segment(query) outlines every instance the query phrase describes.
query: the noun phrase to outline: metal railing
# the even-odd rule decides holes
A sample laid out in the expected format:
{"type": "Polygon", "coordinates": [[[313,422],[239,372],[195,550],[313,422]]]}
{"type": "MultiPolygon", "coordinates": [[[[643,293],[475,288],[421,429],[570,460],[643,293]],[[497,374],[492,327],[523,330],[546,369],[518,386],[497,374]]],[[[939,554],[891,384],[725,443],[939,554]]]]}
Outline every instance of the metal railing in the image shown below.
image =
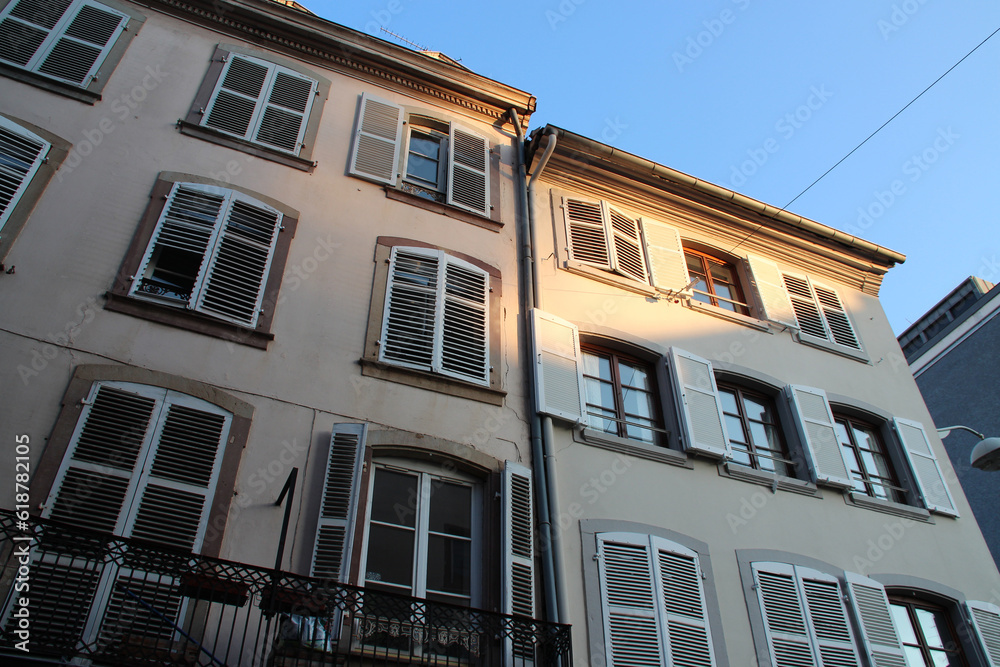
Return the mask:
{"type": "Polygon", "coordinates": [[[204,556],[141,541],[84,531],[60,523],[32,518],[26,526],[15,520],[14,512],[0,508],[0,601],[0,654],[25,656],[21,649],[27,648],[33,658],[97,665],[187,665],[297,667],[397,664],[530,667],[572,663],[569,626],[392,594],[204,556]]]}

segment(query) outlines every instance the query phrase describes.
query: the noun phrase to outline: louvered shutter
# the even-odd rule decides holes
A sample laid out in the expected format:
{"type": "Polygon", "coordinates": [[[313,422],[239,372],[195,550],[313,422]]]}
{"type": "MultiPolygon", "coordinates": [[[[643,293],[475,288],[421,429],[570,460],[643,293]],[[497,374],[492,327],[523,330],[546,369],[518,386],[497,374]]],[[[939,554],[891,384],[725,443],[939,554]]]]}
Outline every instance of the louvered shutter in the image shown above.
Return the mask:
{"type": "Polygon", "coordinates": [[[615,208],[605,204],[605,215],[609,225],[609,231],[608,235],[612,242],[612,270],[616,272],[644,283],[648,283],[646,267],[638,219],[625,214],[615,208]]]}
{"type": "Polygon", "coordinates": [[[800,333],[824,340],[830,340],[823,318],[809,282],[807,278],[788,274],[783,274],[783,280],[795,314],[800,333]]]}
{"type": "Polygon", "coordinates": [[[365,424],[343,423],[333,425],[324,481],[321,504],[310,569],[310,576],[346,583],[351,555],[354,520],[357,511],[358,489],[364,457],[365,440],[367,428],[365,424]]]}
{"type": "Polygon", "coordinates": [[[822,389],[800,386],[788,386],[785,390],[797,416],[796,425],[805,447],[805,452],[809,460],[813,481],[846,488],[853,485],[835,429],[833,416],[825,393],[822,389]]]}
{"type": "Polygon", "coordinates": [[[4,117],[0,115],[0,231],[8,220],[15,206],[48,153],[51,145],[40,137],[28,131],[4,117]]]}
{"type": "Polygon", "coordinates": [[[448,178],[447,203],[483,216],[488,216],[490,208],[489,176],[490,164],[490,149],[489,142],[485,137],[451,123],[448,151],[448,178]]]}
{"type": "Polygon", "coordinates": [[[671,348],[670,353],[675,399],[678,403],[684,434],[684,445],[686,450],[705,454],[716,457],[730,457],[731,451],[711,361],[677,348],[671,348]]]}
{"type": "Polygon", "coordinates": [[[536,410],[541,413],[576,423],[584,421],[583,385],[581,372],[582,362],[578,328],[569,322],[536,309],[531,314],[532,331],[535,349],[536,410]]]}
{"type": "Polygon", "coordinates": [[[770,260],[757,256],[749,255],[747,261],[763,310],[764,318],[788,326],[798,328],[799,324],[796,317],[792,302],[786,289],[782,275],[776,263],[770,260]]]}
{"type": "Polygon", "coordinates": [[[611,260],[602,204],[598,202],[564,198],[563,207],[566,223],[570,259],[595,266],[611,271],[611,260]]]}
{"type": "Polygon", "coordinates": [[[855,647],[839,583],[835,577],[805,568],[796,567],[815,649],[823,667],[862,667],[855,647]]]}
{"type": "Polygon", "coordinates": [[[783,563],[760,562],[751,564],[771,660],[773,667],[812,667],[818,665],[807,626],[805,614],[793,566],[783,563]]]}
{"type": "Polygon", "coordinates": [[[935,454],[922,424],[911,420],[896,418],[894,424],[897,433],[903,445],[903,450],[916,479],[919,492],[926,508],[932,511],[957,517],[958,513],[952,497],[945,481],[944,474],[935,454]]]}
{"type": "Polygon", "coordinates": [[[1000,667],[1000,607],[990,603],[969,600],[966,604],[971,622],[976,631],[977,638],[990,667],[1000,667]]]}
{"type": "Polygon", "coordinates": [[[666,652],[661,633],[660,612],[660,594],[654,587],[652,563],[648,536],[613,533],[597,534],[598,558],[605,644],[608,666],[659,667],[666,665],[666,652]]]}
{"type": "Polygon", "coordinates": [[[894,624],[891,611],[884,587],[879,582],[847,571],[846,578],[849,595],[860,628],[864,650],[870,663],[875,667],[907,667],[906,659],[899,635],[894,624]]]}
{"type": "Polygon", "coordinates": [[[489,275],[483,270],[459,259],[443,255],[444,260],[440,299],[443,303],[436,326],[440,340],[440,356],[439,367],[441,373],[485,385],[489,385],[489,324],[488,319],[489,275]]]}
{"type": "Polygon", "coordinates": [[[534,505],[532,483],[532,471],[525,466],[507,461],[503,472],[503,555],[504,559],[503,574],[503,613],[533,617],[535,613],[534,586],[534,505]]]}
{"type": "Polygon", "coordinates": [[[258,59],[233,54],[229,54],[224,68],[203,117],[203,125],[243,138],[248,138],[253,127],[259,119],[261,102],[274,69],[274,65],[258,59]]]}
{"type": "Polygon", "coordinates": [[[661,631],[667,637],[667,651],[670,665],[698,667],[714,667],[715,660],[699,558],[697,553],[680,545],[654,536],[650,538],[657,562],[654,570],[656,587],[662,595],[663,607],[663,623],[665,627],[661,631]]]}
{"type": "Polygon", "coordinates": [[[361,98],[356,131],[349,166],[349,173],[355,175],[386,184],[394,184],[396,180],[402,134],[403,116],[403,107],[364,93],[361,98]]]}
{"type": "Polygon", "coordinates": [[[661,291],[677,293],[685,289],[690,281],[679,231],[675,228],[664,223],[642,217],[643,237],[653,286],[661,291]]]}
{"type": "Polygon", "coordinates": [[[256,326],[262,303],[267,279],[281,227],[282,214],[276,209],[240,193],[230,192],[203,280],[196,284],[196,291],[200,288],[194,308],[199,311],[214,315],[222,319],[251,327],[256,326]]]}
{"type": "Polygon", "coordinates": [[[298,155],[301,149],[308,117],[316,94],[317,82],[313,79],[282,67],[275,66],[263,109],[253,137],[256,142],[269,145],[281,150],[298,155]]]}
{"type": "Polygon", "coordinates": [[[837,293],[834,289],[812,282],[812,286],[833,342],[860,351],[861,345],[843,305],[837,293]]]}
{"type": "Polygon", "coordinates": [[[414,368],[432,370],[435,356],[435,323],[440,320],[437,314],[438,292],[441,252],[412,248],[394,247],[390,256],[389,272],[380,346],[380,360],[387,361],[414,368]]]}

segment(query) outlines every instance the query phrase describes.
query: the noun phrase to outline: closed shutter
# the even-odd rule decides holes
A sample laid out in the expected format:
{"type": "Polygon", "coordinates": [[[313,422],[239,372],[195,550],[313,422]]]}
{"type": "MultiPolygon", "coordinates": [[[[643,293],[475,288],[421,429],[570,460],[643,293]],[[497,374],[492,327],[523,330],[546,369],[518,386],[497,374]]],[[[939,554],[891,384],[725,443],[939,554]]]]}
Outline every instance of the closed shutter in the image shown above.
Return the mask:
{"type": "Polygon", "coordinates": [[[342,423],[333,425],[324,481],[321,504],[310,569],[310,576],[346,583],[351,555],[354,518],[357,512],[358,488],[364,456],[365,440],[367,428],[365,424],[342,423]]]}
{"type": "Polygon", "coordinates": [[[437,324],[440,334],[440,373],[482,384],[489,384],[489,325],[488,321],[489,275],[481,269],[463,261],[444,255],[444,267],[441,298],[443,302],[443,312],[437,324]]]}
{"type": "Polygon", "coordinates": [[[818,664],[807,626],[805,614],[793,566],[782,563],[759,562],[752,565],[756,591],[764,624],[765,634],[773,667],[812,667],[818,664]]]}
{"type": "Polygon", "coordinates": [[[569,322],[536,309],[532,313],[531,320],[535,351],[536,410],[540,413],[577,423],[584,421],[583,392],[581,369],[582,363],[578,328],[569,322]]]}
{"type": "Polygon", "coordinates": [[[813,281],[812,285],[829,331],[835,343],[857,350],[861,350],[861,345],[843,305],[836,291],[813,281]]]}
{"type": "Polygon", "coordinates": [[[488,216],[490,208],[489,176],[490,164],[490,145],[485,137],[451,123],[448,150],[448,180],[447,203],[483,216],[488,216]]]}
{"type": "Polygon", "coordinates": [[[4,117],[0,115],[0,230],[8,220],[15,206],[48,153],[51,145],[40,137],[28,131],[4,117]]]}
{"type": "Polygon", "coordinates": [[[976,631],[977,638],[990,667],[1000,667],[1000,607],[990,603],[974,601],[969,601],[966,603],[972,624],[976,631]]]}
{"type": "Polygon", "coordinates": [[[849,595],[860,628],[864,649],[870,663],[875,667],[907,667],[907,662],[899,635],[894,624],[891,611],[884,587],[878,582],[854,573],[847,572],[846,577],[849,595]]]}
{"type": "Polygon", "coordinates": [[[380,359],[410,367],[432,371],[435,351],[435,323],[437,319],[437,301],[440,261],[440,252],[411,248],[394,247],[391,254],[387,290],[380,345],[380,359]]]}
{"type": "Polygon", "coordinates": [[[685,289],[690,282],[679,231],[675,227],[643,217],[642,222],[643,236],[652,284],[660,291],[678,293],[685,289]]]}
{"type": "Polygon", "coordinates": [[[612,241],[613,259],[613,271],[644,283],[648,282],[638,219],[625,214],[613,207],[606,205],[606,217],[609,223],[609,237],[612,241]]]}
{"type": "Polygon", "coordinates": [[[0,16],[0,59],[47,76],[84,87],[90,83],[128,21],[126,14],[98,3],[87,0],[46,2],[42,0],[15,0],[0,16]]]}
{"type": "Polygon", "coordinates": [[[665,650],[662,639],[659,606],[659,592],[654,589],[653,572],[648,536],[609,533],[597,535],[598,557],[606,654],[608,666],[659,667],[667,664],[665,650]]]}
{"type": "Polygon", "coordinates": [[[503,613],[534,617],[535,611],[534,588],[534,505],[531,469],[507,460],[503,475],[503,523],[504,565],[502,569],[504,589],[503,596],[503,613]]]}
{"type": "Polygon", "coordinates": [[[349,166],[349,173],[355,175],[386,184],[394,184],[396,180],[403,125],[403,110],[399,105],[365,94],[361,98],[356,131],[349,166]]]}
{"type": "Polygon", "coordinates": [[[799,328],[792,302],[787,291],[780,271],[776,263],[770,260],[757,256],[749,255],[747,260],[763,311],[764,318],[787,326],[799,328]]]}
{"type": "Polygon", "coordinates": [[[671,348],[670,354],[675,394],[683,426],[685,450],[706,454],[715,457],[730,457],[731,451],[712,365],[710,361],[676,348],[671,348]]]}
{"type": "Polygon", "coordinates": [[[656,584],[662,596],[669,664],[674,666],[711,667],[716,664],[703,585],[703,574],[697,553],[680,545],[652,536],[651,541],[657,560],[656,584]]]}
{"type": "Polygon", "coordinates": [[[611,271],[611,259],[601,203],[576,199],[563,199],[563,206],[566,223],[570,259],[611,271]]]}
{"type": "Polygon", "coordinates": [[[903,445],[903,449],[915,477],[920,494],[926,508],[932,511],[957,517],[958,513],[952,497],[945,481],[944,474],[935,454],[922,424],[911,420],[896,418],[894,424],[897,433],[903,445]]]}
{"type": "Polygon", "coordinates": [[[203,125],[246,139],[259,115],[258,108],[267,83],[272,72],[273,65],[254,58],[229,54],[218,84],[209,103],[203,118],[203,125]]]}
{"type": "Polygon", "coordinates": [[[824,667],[862,667],[853,639],[839,583],[835,577],[804,568],[795,567],[799,578],[814,644],[821,663],[824,667]]]}
{"type": "Polygon", "coordinates": [[[276,66],[261,117],[253,138],[256,142],[268,145],[298,155],[301,149],[309,113],[316,95],[317,81],[293,71],[276,66]]]}
{"type": "Polygon", "coordinates": [[[788,274],[783,274],[783,280],[795,314],[800,333],[824,340],[830,340],[823,318],[807,278],[788,274]]]}
{"type": "Polygon", "coordinates": [[[800,386],[787,386],[786,390],[787,398],[791,403],[797,416],[796,423],[801,438],[805,446],[805,452],[809,460],[813,481],[846,488],[853,485],[835,429],[833,416],[825,393],[822,389],[800,386]]]}

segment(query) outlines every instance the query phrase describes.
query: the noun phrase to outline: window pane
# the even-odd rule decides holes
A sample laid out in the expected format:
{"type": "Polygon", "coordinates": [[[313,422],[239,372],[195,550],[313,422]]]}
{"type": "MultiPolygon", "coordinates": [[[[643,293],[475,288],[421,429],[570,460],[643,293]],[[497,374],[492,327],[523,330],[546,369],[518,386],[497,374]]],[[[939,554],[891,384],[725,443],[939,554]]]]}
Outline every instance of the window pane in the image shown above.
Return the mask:
{"type": "Polygon", "coordinates": [[[891,604],[890,607],[894,623],[900,634],[901,641],[906,644],[913,644],[918,643],[917,637],[913,627],[906,607],[896,604],[891,604]]]}
{"type": "Polygon", "coordinates": [[[771,443],[767,432],[767,428],[762,424],[755,422],[750,422],[750,430],[751,436],[754,446],[763,449],[771,449],[771,443]]]}
{"type": "Polygon", "coordinates": [[[371,520],[411,527],[415,526],[415,521],[417,502],[417,476],[381,469],[376,469],[372,501],[371,520]]]}
{"type": "Polygon", "coordinates": [[[736,442],[731,442],[732,448],[733,462],[743,465],[749,466],[752,465],[750,456],[747,452],[746,446],[736,442]]]}
{"type": "Polygon", "coordinates": [[[460,595],[469,595],[471,585],[471,545],[470,541],[434,535],[430,535],[428,544],[427,573],[427,590],[436,591],[460,595]]]}
{"type": "Polygon", "coordinates": [[[936,667],[959,667],[964,664],[958,656],[949,656],[946,652],[937,650],[931,650],[932,664],[936,667]]]}
{"type": "Polygon", "coordinates": [[[610,381],[612,379],[610,359],[590,353],[583,353],[583,373],[586,375],[599,378],[610,381]]]}
{"type": "Polygon", "coordinates": [[[926,662],[924,659],[920,648],[907,646],[903,648],[906,659],[907,667],[928,667],[926,662]]]}
{"type": "Polygon", "coordinates": [[[414,531],[376,524],[370,524],[366,576],[366,580],[396,584],[408,587],[412,586],[412,572],[414,548],[414,531]]]}
{"type": "MultiPolygon", "coordinates": [[[[727,299],[735,300],[734,294],[728,285],[718,283],[714,283],[714,290],[716,295],[727,299]]],[[[724,300],[719,300],[717,305],[722,308],[735,312],[736,308],[734,304],[724,300]]]]}
{"type": "Polygon", "coordinates": [[[722,404],[724,412],[734,414],[738,414],[738,407],[735,394],[725,389],[719,388],[719,394],[722,404]]]}
{"type": "Polygon", "coordinates": [[[587,402],[607,409],[612,411],[612,415],[615,408],[615,392],[613,384],[590,378],[586,378],[585,383],[587,402]]]}
{"type": "Polygon", "coordinates": [[[725,415],[726,427],[731,443],[747,444],[745,438],[742,421],[737,417],[727,414],[725,415]]]}
{"type": "Polygon", "coordinates": [[[843,423],[838,420],[835,423],[835,429],[839,442],[843,445],[850,446],[852,443],[846,427],[843,423]]]}
{"type": "Polygon", "coordinates": [[[429,135],[413,132],[411,136],[409,147],[411,154],[417,154],[428,158],[435,161],[439,159],[440,153],[440,140],[429,135]]]}
{"type": "Polygon", "coordinates": [[[619,372],[623,386],[625,386],[642,389],[646,391],[651,391],[653,387],[651,383],[650,373],[645,369],[625,362],[619,362],[619,372]]]}
{"type": "Polygon", "coordinates": [[[946,621],[941,614],[925,609],[917,608],[915,610],[918,622],[927,644],[931,648],[946,648],[942,637],[946,637],[950,636],[946,621]]]}
{"type": "Polygon", "coordinates": [[[471,503],[472,487],[434,480],[431,483],[431,502],[429,518],[429,529],[432,531],[467,537],[471,535],[471,503]]]}
{"type": "MultiPolygon", "coordinates": [[[[625,413],[629,416],[635,416],[647,418],[651,418],[654,414],[653,409],[652,398],[649,393],[627,388],[623,390],[623,402],[625,413]]],[[[629,421],[634,421],[630,418],[629,421]]]]}
{"type": "Polygon", "coordinates": [[[438,178],[438,163],[418,155],[410,154],[407,164],[407,173],[408,177],[415,178],[435,186],[437,185],[438,178]]]}

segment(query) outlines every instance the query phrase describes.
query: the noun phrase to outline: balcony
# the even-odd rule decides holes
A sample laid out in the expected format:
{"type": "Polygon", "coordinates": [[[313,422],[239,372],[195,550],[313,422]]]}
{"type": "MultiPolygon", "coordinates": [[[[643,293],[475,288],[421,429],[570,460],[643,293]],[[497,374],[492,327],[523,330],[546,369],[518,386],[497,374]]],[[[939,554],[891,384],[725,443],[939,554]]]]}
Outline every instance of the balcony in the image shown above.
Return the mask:
{"type": "Polygon", "coordinates": [[[32,517],[28,527],[18,525],[13,512],[0,509],[0,601],[0,658],[15,656],[50,662],[101,665],[170,665],[304,667],[324,665],[385,665],[540,666],[572,663],[569,626],[385,593],[184,552],[145,542],[89,532],[32,517]]]}

